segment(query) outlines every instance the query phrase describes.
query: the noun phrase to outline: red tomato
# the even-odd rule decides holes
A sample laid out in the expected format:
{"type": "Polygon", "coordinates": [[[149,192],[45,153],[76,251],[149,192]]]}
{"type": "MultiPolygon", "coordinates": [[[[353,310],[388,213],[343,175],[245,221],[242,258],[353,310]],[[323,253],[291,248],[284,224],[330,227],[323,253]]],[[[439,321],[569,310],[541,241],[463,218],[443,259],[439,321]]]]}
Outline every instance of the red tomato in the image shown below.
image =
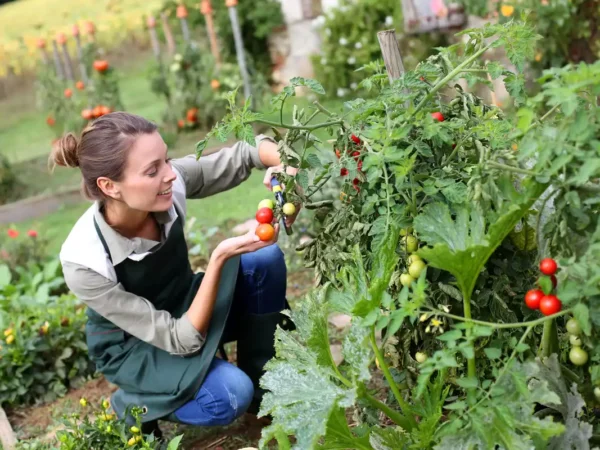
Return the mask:
{"type": "Polygon", "coordinates": [[[554,314],[559,312],[562,308],[562,304],[560,300],[554,295],[547,295],[541,298],[539,306],[540,312],[546,316],[554,314]]]}
{"type": "Polygon", "coordinates": [[[360,154],[360,152],[359,151],[356,151],[352,152],[352,157],[354,157],[354,160],[357,161],[358,161],[360,154]]]}
{"type": "Polygon", "coordinates": [[[347,176],[349,172],[347,168],[341,168],[340,172],[340,176],[347,176]]]}
{"type": "Polygon", "coordinates": [[[94,69],[101,73],[106,71],[108,69],[109,65],[108,61],[104,60],[95,60],[93,64],[94,69]]]}
{"type": "Polygon", "coordinates": [[[546,258],[541,260],[540,265],[540,271],[544,274],[550,276],[555,274],[557,270],[557,265],[556,261],[551,258],[546,258]]]}
{"type": "Polygon", "coordinates": [[[361,139],[356,136],[357,135],[352,134],[351,137],[352,141],[357,145],[363,144],[362,143],[361,139]]]}
{"type": "Polygon", "coordinates": [[[557,287],[557,279],[555,275],[552,275],[551,278],[552,284],[554,289],[555,288],[557,287]]]}
{"type": "Polygon", "coordinates": [[[274,236],[275,233],[274,228],[271,224],[265,223],[259,225],[256,229],[255,234],[259,237],[261,241],[267,241],[271,240],[274,236]]]}
{"type": "Polygon", "coordinates": [[[256,219],[259,223],[263,224],[267,224],[272,222],[273,218],[273,211],[272,209],[267,207],[263,207],[258,210],[256,214],[256,219]]]}
{"type": "Polygon", "coordinates": [[[339,158],[340,160],[341,154],[341,153],[339,149],[335,149],[335,154],[338,160],[339,158]]]}
{"type": "Polygon", "coordinates": [[[442,113],[440,112],[435,112],[431,114],[431,115],[433,119],[439,121],[439,122],[443,122],[444,121],[444,117],[442,113]]]}
{"type": "Polygon", "coordinates": [[[527,306],[531,309],[538,309],[540,306],[540,301],[544,296],[544,292],[536,289],[537,290],[531,290],[526,293],[525,298],[525,302],[527,306]]]}

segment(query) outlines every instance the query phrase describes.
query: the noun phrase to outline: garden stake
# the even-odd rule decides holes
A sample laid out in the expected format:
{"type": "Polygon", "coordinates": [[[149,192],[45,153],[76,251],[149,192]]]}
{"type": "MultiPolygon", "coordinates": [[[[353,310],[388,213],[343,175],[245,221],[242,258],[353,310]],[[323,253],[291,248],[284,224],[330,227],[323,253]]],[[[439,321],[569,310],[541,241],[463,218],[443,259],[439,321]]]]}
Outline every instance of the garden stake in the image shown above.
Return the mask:
{"type": "Polygon", "coordinates": [[[49,58],[46,49],[46,42],[45,40],[40,38],[37,43],[37,46],[40,51],[44,65],[47,65],[49,62],[49,58]]]}
{"type": "Polygon", "coordinates": [[[89,80],[83,59],[79,29],[77,25],[73,25],[73,35],[75,38],[76,42],[77,56],[79,64],[79,68],[81,75],[82,79],[87,87],[89,80]]]}
{"type": "Polygon", "coordinates": [[[233,31],[239,68],[243,78],[244,88],[244,95],[246,99],[250,97],[251,91],[250,83],[245,60],[244,47],[236,9],[237,0],[226,0],[226,5],[228,8],[233,31]]]}
{"type": "Polygon", "coordinates": [[[70,56],[68,50],[66,41],[66,37],[63,33],[59,33],[57,37],[57,41],[62,46],[64,57],[63,64],[64,62],[65,71],[67,79],[74,82],[74,77],[72,67],[70,56]]]}
{"type": "Polygon", "coordinates": [[[168,20],[166,13],[162,11],[161,16],[161,20],[166,40],[169,53],[172,56],[175,52],[176,47],[174,38],[168,20]]]}
{"type": "Polygon", "coordinates": [[[190,42],[190,34],[187,19],[188,14],[185,6],[183,4],[177,7],[177,17],[180,21],[183,37],[185,42],[188,43],[190,42]]]}
{"type": "Polygon", "coordinates": [[[207,32],[211,48],[211,51],[215,59],[217,71],[220,69],[221,63],[217,40],[212,15],[213,12],[210,0],[202,0],[201,7],[201,13],[204,15],[207,27],[207,32]]]}
{"type": "Polygon", "coordinates": [[[59,80],[64,80],[65,76],[63,71],[62,64],[55,39],[52,40],[53,52],[53,57],[55,66],[56,74],[59,80]]]}

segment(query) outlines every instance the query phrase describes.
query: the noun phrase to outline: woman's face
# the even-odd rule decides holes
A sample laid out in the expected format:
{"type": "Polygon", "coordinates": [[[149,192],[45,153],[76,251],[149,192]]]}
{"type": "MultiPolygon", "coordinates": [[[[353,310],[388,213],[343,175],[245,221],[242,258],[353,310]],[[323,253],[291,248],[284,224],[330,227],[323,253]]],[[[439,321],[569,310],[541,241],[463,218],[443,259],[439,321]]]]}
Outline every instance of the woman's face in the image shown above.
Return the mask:
{"type": "Polygon", "coordinates": [[[172,168],[167,155],[167,147],[159,133],[155,132],[151,134],[143,134],[136,139],[134,145],[130,148],[122,181],[115,183],[120,193],[120,200],[127,204],[130,208],[143,211],[155,212],[168,210],[173,203],[172,192],[172,185],[177,176],[172,168]]]}

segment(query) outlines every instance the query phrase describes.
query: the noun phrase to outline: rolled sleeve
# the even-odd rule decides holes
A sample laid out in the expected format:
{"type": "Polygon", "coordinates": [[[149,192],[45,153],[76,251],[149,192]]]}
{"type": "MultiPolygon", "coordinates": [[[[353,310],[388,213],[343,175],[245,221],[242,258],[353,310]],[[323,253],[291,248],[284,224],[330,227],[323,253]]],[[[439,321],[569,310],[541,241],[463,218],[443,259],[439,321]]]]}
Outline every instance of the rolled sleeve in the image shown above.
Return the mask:
{"type": "Polygon", "coordinates": [[[250,175],[253,168],[263,170],[267,167],[261,161],[258,148],[263,140],[268,140],[274,142],[272,138],[260,134],[256,139],[256,147],[241,141],[230,147],[225,147],[215,153],[196,159],[196,155],[190,155],[172,160],[172,164],[182,176],[186,189],[186,198],[196,199],[205,197],[234,188],[247,179],[250,175]]]}
{"type": "Polygon", "coordinates": [[[157,310],[150,301],[125,290],[121,283],[112,281],[92,270],[80,265],[71,263],[63,263],[63,272],[66,283],[70,290],[84,303],[89,307],[124,331],[141,340],[175,355],[187,356],[197,352],[204,346],[205,338],[199,331],[194,328],[186,314],[179,318],[174,318],[169,312],[162,310],[157,310]]]}

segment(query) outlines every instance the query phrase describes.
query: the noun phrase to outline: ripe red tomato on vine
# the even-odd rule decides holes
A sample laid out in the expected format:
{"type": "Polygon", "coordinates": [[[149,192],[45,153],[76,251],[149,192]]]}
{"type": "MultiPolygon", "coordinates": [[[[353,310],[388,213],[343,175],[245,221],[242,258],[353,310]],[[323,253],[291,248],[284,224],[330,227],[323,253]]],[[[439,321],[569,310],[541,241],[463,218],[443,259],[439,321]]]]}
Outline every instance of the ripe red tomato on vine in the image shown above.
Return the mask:
{"type": "Polygon", "coordinates": [[[554,275],[556,273],[558,266],[555,260],[551,258],[545,258],[541,260],[540,265],[540,271],[544,274],[550,276],[554,275]]]}

